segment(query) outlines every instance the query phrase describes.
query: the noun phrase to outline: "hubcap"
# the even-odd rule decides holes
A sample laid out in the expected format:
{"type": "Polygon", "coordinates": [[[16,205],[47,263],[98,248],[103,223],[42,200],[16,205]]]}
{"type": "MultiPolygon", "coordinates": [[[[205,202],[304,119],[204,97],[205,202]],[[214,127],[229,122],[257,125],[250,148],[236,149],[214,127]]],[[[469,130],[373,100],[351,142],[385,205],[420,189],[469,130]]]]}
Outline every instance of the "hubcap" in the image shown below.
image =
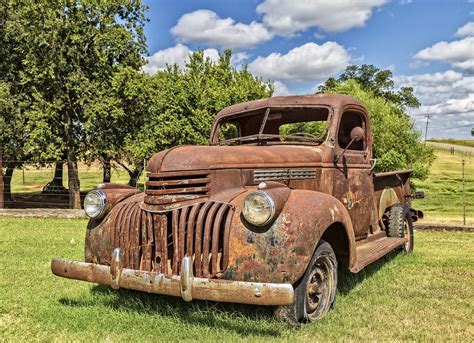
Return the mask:
{"type": "Polygon", "coordinates": [[[404,229],[405,247],[405,251],[409,251],[410,250],[411,240],[410,230],[409,225],[406,219],[404,222],[404,229]]]}

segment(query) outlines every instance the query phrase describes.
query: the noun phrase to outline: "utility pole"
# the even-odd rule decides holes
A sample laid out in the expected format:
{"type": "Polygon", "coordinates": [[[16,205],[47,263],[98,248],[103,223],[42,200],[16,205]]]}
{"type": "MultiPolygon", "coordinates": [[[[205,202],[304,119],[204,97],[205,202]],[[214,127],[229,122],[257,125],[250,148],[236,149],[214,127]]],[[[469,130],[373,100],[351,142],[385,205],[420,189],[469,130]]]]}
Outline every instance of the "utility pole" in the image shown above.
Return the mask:
{"type": "Polygon", "coordinates": [[[429,121],[431,116],[432,115],[428,114],[426,116],[425,114],[426,120],[425,136],[425,142],[426,144],[427,136],[429,121]]]}

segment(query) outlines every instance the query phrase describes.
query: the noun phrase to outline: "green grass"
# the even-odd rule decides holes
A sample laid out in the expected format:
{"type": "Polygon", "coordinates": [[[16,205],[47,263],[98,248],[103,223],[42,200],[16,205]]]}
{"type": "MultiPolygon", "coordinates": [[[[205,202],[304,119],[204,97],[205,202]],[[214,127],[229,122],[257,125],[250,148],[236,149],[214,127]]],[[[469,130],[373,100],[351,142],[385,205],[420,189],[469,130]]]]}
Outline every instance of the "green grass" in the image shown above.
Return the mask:
{"type": "Polygon", "coordinates": [[[50,260],[53,256],[82,260],[86,221],[80,220],[0,218],[0,340],[27,341],[166,341],[189,340],[232,341],[238,340],[335,341],[474,341],[474,234],[455,232],[416,232],[415,252],[411,255],[391,254],[355,275],[345,272],[340,273],[340,284],[335,307],[326,318],[315,324],[300,328],[293,328],[274,320],[268,308],[197,301],[188,304],[179,299],[122,290],[115,292],[106,287],[53,276],[49,269],[50,260]]]}
{"type": "Polygon", "coordinates": [[[425,199],[415,200],[413,205],[416,209],[422,210],[425,214],[424,222],[434,223],[438,222],[440,223],[461,224],[463,220],[462,173],[462,160],[465,160],[465,195],[467,225],[474,225],[474,158],[467,158],[456,155],[452,155],[444,151],[436,150],[436,159],[432,165],[428,179],[422,182],[416,182],[417,189],[425,190],[425,199]]]}
{"type": "MultiPolygon", "coordinates": [[[[24,170],[19,169],[15,169],[12,179],[12,192],[15,193],[36,192],[40,192],[46,184],[52,180],[54,173],[54,167],[43,167],[39,168],[31,166],[26,166],[24,170]]],[[[87,191],[96,187],[98,183],[102,182],[102,170],[100,166],[96,164],[89,166],[80,163],[79,168],[80,185],[81,191],[87,191]]],[[[129,177],[128,173],[121,167],[112,168],[112,173],[111,182],[124,184],[128,183],[129,177]]],[[[68,179],[67,172],[67,168],[64,168],[63,177],[63,183],[65,187],[67,187],[68,179]]]]}
{"type": "Polygon", "coordinates": [[[453,139],[452,139],[429,139],[426,141],[434,142],[450,144],[464,146],[470,147],[474,147],[474,140],[453,139]]]}

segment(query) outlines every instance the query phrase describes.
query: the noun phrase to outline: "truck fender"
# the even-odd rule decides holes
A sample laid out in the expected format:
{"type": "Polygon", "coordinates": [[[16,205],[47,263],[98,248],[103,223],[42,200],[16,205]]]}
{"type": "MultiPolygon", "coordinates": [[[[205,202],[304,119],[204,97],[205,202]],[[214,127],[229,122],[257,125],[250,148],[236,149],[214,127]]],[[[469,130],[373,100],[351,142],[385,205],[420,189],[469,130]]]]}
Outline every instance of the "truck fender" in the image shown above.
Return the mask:
{"type": "Polygon", "coordinates": [[[349,264],[352,265],[356,258],[355,245],[355,238],[351,221],[348,213],[342,203],[335,198],[327,194],[308,190],[292,190],[281,212],[271,226],[262,230],[252,230],[245,222],[241,215],[241,205],[247,193],[240,195],[233,200],[236,210],[232,223],[229,251],[230,258],[228,266],[222,277],[226,279],[263,282],[296,283],[304,273],[318,243],[326,230],[335,224],[344,230],[348,243],[349,264]]]}

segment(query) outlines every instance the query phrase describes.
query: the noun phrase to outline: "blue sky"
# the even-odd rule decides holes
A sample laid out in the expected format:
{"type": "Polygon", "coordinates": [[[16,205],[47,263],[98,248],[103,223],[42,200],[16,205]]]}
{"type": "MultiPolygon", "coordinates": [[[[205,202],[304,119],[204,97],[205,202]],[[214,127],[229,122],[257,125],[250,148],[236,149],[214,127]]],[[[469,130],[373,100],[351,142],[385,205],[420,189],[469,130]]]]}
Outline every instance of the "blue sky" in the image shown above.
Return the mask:
{"type": "Polygon", "coordinates": [[[250,71],[256,75],[274,81],[277,95],[310,93],[329,76],[337,76],[349,64],[373,64],[380,68],[390,68],[393,72],[397,86],[411,85],[422,102],[422,107],[410,112],[418,129],[424,129],[425,114],[432,114],[428,137],[449,137],[470,138],[470,125],[474,125],[474,0],[337,0],[309,0],[187,1],[147,0],[149,22],[145,28],[149,49],[149,62],[144,71],[153,73],[169,64],[184,66],[188,53],[201,48],[209,58],[213,59],[225,48],[233,48],[235,66],[248,65],[250,71]]]}

